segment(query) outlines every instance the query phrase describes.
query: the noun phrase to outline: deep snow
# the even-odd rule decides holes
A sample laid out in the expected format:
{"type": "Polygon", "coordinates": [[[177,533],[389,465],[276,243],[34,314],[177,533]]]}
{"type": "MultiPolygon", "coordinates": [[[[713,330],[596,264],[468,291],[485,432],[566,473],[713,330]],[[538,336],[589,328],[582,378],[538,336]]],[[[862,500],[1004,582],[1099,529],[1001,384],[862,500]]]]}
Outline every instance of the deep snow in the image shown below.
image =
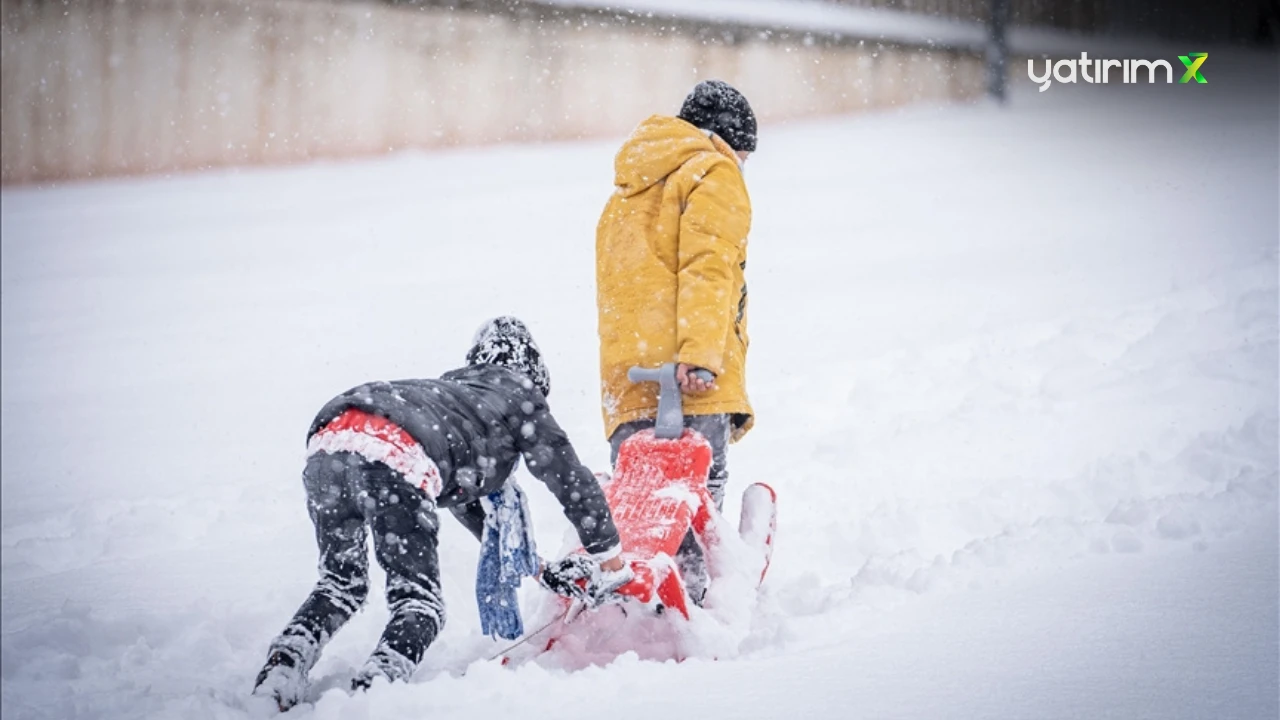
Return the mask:
{"type": "MultiPolygon", "coordinates": [[[[472,592],[477,544],[453,521],[445,522],[441,556],[450,621],[414,682],[351,697],[340,686],[372,647],[386,612],[380,595],[334,641],[314,674],[320,700],[289,715],[323,718],[524,717],[973,717],[1260,718],[1277,716],[1277,264],[1280,133],[1275,57],[1217,53],[1204,86],[1064,86],[1019,93],[1010,107],[936,107],[764,129],[746,173],[756,211],[751,250],[751,390],[760,425],[731,452],[730,518],[747,483],[765,479],[780,491],[780,521],[772,572],[734,655],[667,665],[628,658],[572,674],[533,665],[507,670],[485,660],[501,646],[481,637],[472,592]]],[[[613,141],[404,155],[368,162],[10,190],[2,195],[2,706],[9,718],[250,718],[272,713],[246,696],[269,642],[314,582],[314,546],[298,481],[309,419],[331,395],[367,379],[435,375],[459,363],[474,329],[488,316],[514,311],[532,326],[553,371],[552,406],[590,466],[604,468],[595,375],[593,229],[609,188],[613,141]]],[[[560,547],[568,528],[550,495],[526,475],[541,549],[560,547]]]]}

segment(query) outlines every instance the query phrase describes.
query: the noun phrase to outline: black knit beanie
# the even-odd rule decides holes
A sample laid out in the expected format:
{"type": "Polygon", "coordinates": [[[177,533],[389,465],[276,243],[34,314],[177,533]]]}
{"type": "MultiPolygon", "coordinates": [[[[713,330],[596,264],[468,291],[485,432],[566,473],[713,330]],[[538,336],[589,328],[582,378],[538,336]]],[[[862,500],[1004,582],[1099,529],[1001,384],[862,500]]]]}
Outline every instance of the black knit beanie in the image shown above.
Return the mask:
{"type": "Polygon", "coordinates": [[[540,351],[527,327],[519,319],[509,316],[503,316],[488,321],[481,326],[466,357],[467,365],[490,364],[503,366],[525,375],[545,396],[549,396],[550,386],[549,373],[541,357],[540,351]]]}
{"type": "Polygon", "coordinates": [[[717,80],[707,80],[699,83],[684,101],[678,117],[702,129],[714,132],[736,151],[754,152],[756,148],[757,126],[754,114],[746,98],[737,90],[727,83],[717,80]]]}

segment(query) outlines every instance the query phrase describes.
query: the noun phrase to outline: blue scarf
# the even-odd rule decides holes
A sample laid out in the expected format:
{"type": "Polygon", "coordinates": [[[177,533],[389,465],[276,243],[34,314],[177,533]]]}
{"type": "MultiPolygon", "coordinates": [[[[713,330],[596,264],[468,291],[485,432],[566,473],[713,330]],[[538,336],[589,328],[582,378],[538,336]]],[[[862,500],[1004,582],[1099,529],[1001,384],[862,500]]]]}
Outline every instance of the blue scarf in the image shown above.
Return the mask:
{"type": "Polygon", "coordinates": [[[483,634],[514,640],[524,633],[516,592],[523,577],[536,575],[539,565],[526,498],[513,477],[509,478],[502,489],[480,499],[486,516],[482,537],[482,545],[476,581],[476,593],[483,634]]]}

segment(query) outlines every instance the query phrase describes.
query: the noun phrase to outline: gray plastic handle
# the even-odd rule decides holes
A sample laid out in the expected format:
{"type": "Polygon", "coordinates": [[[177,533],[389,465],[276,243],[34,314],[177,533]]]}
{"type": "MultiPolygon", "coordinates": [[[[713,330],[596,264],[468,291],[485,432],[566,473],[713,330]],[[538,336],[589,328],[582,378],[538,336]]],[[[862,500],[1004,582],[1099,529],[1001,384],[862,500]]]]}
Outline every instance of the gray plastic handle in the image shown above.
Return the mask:
{"type": "MultiPolygon", "coordinates": [[[[677,439],[683,434],[684,418],[682,407],[682,395],[676,379],[676,363],[667,363],[658,368],[648,369],[637,366],[630,368],[627,378],[634,383],[659,382],[659,400],[655,428],[655,436],[661,439],[677,439]]],[[[709,383],[714,381],[715,375],[704,369],[698,369],[693,372],[699,379],[709,383]]]]}

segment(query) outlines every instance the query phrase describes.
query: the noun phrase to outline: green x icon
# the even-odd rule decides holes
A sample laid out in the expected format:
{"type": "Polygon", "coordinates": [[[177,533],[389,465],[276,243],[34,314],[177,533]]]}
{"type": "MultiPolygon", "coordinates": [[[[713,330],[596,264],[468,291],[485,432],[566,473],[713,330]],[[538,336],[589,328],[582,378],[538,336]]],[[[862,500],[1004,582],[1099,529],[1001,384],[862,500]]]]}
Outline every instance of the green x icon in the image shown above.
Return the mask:
{"type": "Polygon", "coordinates": [[[1187,70],[1181,78],[1179,83],[1186,83],[1194,78],[1196,82],[1203,84],[1208,82],[1199,70],[1207,58],[1207,53],[1189,53],[1189,55],[1179,56],[1179,60],[1186,66],[1187,70]]]}

